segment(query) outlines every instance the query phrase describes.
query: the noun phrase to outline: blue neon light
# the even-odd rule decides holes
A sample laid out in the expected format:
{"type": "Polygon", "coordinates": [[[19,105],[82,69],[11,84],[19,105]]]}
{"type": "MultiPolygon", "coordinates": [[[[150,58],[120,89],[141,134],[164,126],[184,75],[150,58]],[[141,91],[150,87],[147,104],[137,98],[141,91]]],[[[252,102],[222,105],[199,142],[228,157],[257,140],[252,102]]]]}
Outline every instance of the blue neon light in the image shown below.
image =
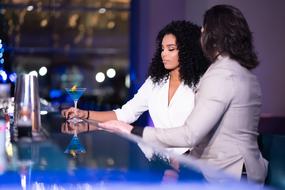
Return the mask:
{"type": "Polygon", "coordinates": [[[0,70],[0,80],[6,82],[7,78],[7,75],[5,71],[4,70],[0,70]]]}
{"type": "Polygon", "coordinates": [[[11,73],[9,76],[10,81],[14,83],[15,83],[17,78],[17,74],[15,73],[11,73]]]}

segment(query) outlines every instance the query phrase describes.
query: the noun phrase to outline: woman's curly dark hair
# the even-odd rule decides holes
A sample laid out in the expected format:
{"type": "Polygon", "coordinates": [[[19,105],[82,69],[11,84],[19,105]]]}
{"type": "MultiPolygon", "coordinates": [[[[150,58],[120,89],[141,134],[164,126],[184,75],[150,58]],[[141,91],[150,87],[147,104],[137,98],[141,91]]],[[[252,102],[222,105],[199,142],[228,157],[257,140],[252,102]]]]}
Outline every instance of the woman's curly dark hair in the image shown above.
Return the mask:
{"type": "Polygon", "coordinates": [[[228,5],[217,5],[207,10],[205,14],[203,23],[204,31],[202,35],[202,44],[203,50],[205,54],[211,61],[215,61],[216,57],[217,57],[216,53],[221,54],[225,54],[229,55],[232,59],[236,60],[244,67],[248,69],[252,69],[256,67],[259,63],[259,62],[252,43],[252,34],[250,30],[247,22],[240,10],[232,6],[228,5]]]}
{"type": "Polygon", "coordinates": [[[200,27],[188,21],[173,21],[164,27],[158,34],[156,40],[156,50],[151,62],[148,72],[148,74],[154,83],[159,83],[163,81],[169,77],[170,70],[165,69],[162,59],[161,55],[162,49],[162,41],[164,36],[168,34],[173,34],[176,38],[176,43],[178,51],[178,55],[180,79],[186,84],[190,87],[195,87],[201,77],[207,69],[209,65],[209,62],[203,54],[200,43],[200,38],[201,32],[200,27]]]}

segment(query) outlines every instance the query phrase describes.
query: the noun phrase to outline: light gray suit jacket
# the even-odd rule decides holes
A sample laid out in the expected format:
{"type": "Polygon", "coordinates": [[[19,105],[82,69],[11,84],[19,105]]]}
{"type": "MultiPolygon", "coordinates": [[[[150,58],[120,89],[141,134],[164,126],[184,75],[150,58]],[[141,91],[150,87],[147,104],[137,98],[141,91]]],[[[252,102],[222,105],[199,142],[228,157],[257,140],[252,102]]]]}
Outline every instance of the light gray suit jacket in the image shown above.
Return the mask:
{"type": "Polygon", "coordinates": [[[267,173],[267,161],[262,157],[257,143],[258,129],[258,124],[260,116],[261,100],[261,91],[260,86],[256,78],[250,71],[243,67],[237,62],[227,57],[219,56],[218,60],[211,65],[198,84],[195,99],[195,107],[183,126],[176,128],[169,129],[153,128],[148,127],[144,129],[143,137],[146,141],[168,147],[187,147],[192,148],[191,155],[231,174],[240,179],[243,165],[245,165],[248,179],[258,182],[263,183],[267,173]]]}

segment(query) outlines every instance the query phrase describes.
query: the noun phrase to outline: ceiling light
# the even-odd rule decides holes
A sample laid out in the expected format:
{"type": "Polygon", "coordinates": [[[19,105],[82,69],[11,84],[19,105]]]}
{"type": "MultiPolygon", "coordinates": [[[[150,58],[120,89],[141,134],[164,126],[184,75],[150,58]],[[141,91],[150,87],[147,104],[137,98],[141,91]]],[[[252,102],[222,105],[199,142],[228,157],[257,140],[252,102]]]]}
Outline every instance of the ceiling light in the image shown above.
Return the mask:
{"type": "Polygon", "coordinates": [[[106,8],[101,8],[97,11],[101,14],[104,14],[106,12],[106,8]]]}
{"type": "Polygon", "coordinates": [[[106,73],[107,77],[112,78],[114,78],[116,74],[116,73],[115,69],[111,68],[109,68],[106,73]]]}
{"type": "Polygon", "coordinates": [[[34,8],[34,6],[32,5],[28,5],[30,6],[27,6],[26,10],[28,11],[32,11],[34,8]]]}
{"type": "Polygon", "coordinates": [[[39,75],[42,76],[46,75],[48,70],[47,69],[47,68],[43,66],[43,68],[42,66],[39,70],[39,75]]]}
{"type": "Polygon", "coordinates": [[[100,83],[104,81],[105,80],[105,76],[103,72],[98,72],[95,77],[96,81],[100,83]]]}
{"type": "Polygon", "coordinates": [[[47,19],[43,19],[40,24],[42,28],[43,27],[46,27],[48,23],[48,20],[47,19]]]}

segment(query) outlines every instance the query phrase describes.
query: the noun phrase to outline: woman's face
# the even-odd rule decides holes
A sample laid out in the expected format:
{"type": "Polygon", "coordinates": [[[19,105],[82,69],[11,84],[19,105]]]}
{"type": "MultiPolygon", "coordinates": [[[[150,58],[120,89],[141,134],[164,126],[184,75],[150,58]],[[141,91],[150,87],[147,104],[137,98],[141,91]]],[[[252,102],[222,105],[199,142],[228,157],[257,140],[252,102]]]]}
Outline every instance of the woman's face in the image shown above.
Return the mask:
{"type": "Polygon", "coordinates": [[[176,41],[176,37],[172,34],[167,34],[163,37],[162,44],[161,56],[165,69],[169,70],[173,70],[178,68],[179,66],[179,59],[178,54],[179,50],[177,48],[176,41]]]}

